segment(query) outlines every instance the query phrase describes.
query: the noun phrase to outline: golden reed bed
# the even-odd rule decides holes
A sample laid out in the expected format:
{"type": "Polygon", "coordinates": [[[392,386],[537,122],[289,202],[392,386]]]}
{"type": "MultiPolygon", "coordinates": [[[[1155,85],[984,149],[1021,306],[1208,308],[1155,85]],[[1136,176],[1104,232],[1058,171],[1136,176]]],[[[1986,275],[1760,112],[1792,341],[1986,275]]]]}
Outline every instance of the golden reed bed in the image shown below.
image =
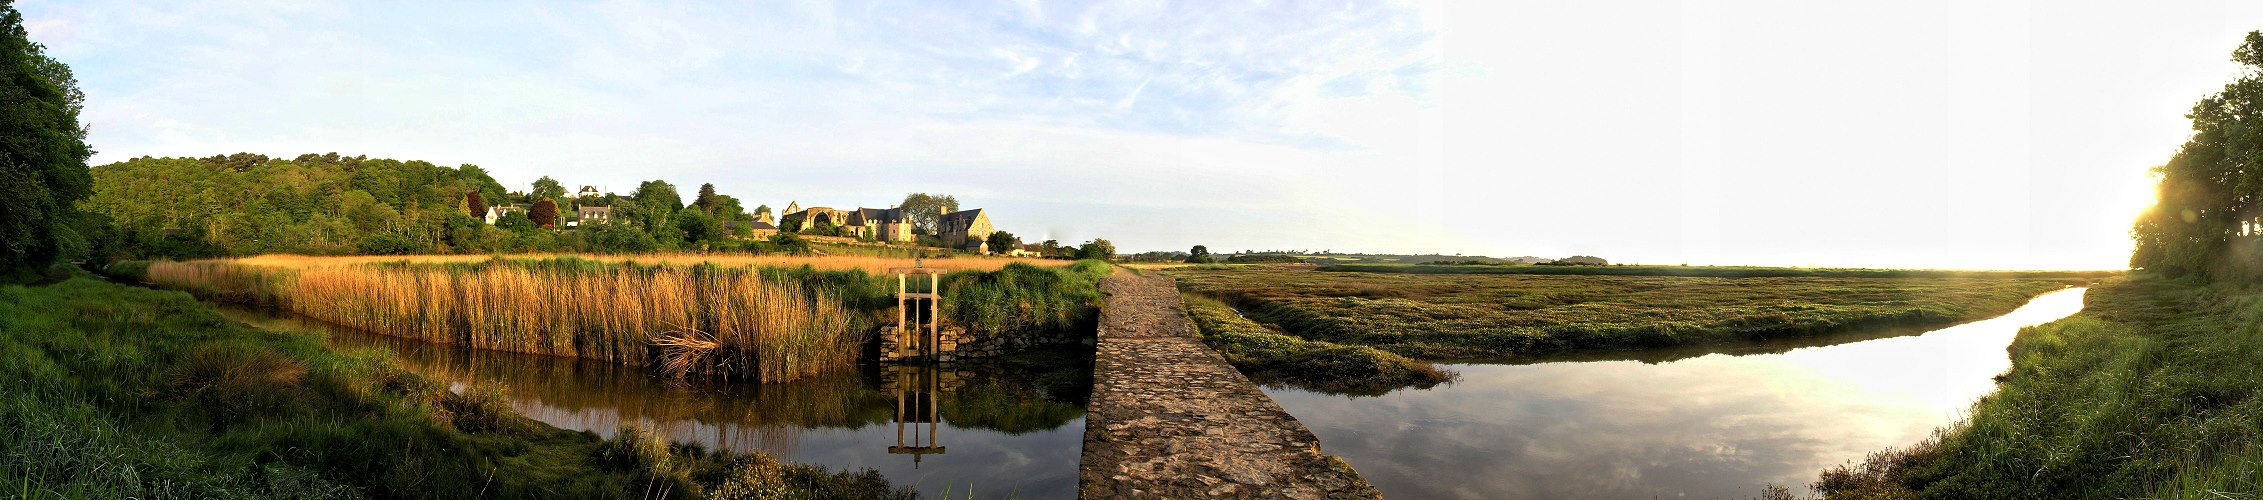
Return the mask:
{"type": "MultiPolygon", "coordinates": [[[[752,377],[767,382],[788,381],[854,363],[863,338],[854,313],[825,291],[805,292],[800,284],[768,280],[753,272],[698,273],[675,267],[647,268],[490,265],[476,268],[366,265],[404,260],[392,258],[266,256],[234,261],[155,262],[147,272],[149,282],[247,301],[270,303],[307,316],[381,334],[485,349],[588,358],[641,366],[674,362],[696,372],[752,377]],[[670,357],[661,346],[688,341],[705,347],[670,357]]],[[[894,259],[843,257],[788,259],[743,258],[728,262],[747,264],[758,262],[805,264],[838,269],[896,266],[894,259]]],[[[943,259],[953,264],[1004,266],[1004,259],[943,259]]],[[[411,257],[415,262],[453,262],[487,257],[411,257]]],[[[667,257],[637,262],[667,262],[667,257]]]]}
{"type": "MultiPolygon", "coordinates": [[[[858,269],[878,275],[890,268],[914,266],[914,259],[906,258],[854,255],[826,256],[789,256],[677,253],[618,255],[592,254],[501,254],[504,259],[544,259],[562,257],[573,257],[609,263],[632,262],[643,264],[686,265],[710,263],[725,267],[797,267],[808,265],[821,269],[845,270],[858,269]]],[[[276,254],[218,261],[264,267],[297,268],[391,262],[432,263],[466,263],[486,261],[498,256],[487,255],[338,256],[309,256],[276,254]]],[[[993,271],[1015,262],[1048,267],[1068,265],[1072,261],[1048,259],[997,257],[957,257],[945,259],[924,259],[919,264],[948,271],[972,270],[993,271]]]]}

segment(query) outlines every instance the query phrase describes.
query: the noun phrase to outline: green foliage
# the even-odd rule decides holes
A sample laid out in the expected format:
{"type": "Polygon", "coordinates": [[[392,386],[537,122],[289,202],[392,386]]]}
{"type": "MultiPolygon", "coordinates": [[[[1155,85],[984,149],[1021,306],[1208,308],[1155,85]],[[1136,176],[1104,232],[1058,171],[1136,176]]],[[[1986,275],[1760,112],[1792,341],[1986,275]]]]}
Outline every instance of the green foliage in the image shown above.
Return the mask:
{"type": "Polygon", "coordinates": [[[655,251],[660,247],[659,243],[649,232],[638,229],[634,225],[623,222],[589,224],[580,228],[584,241],[584,247],[590,251],[600,253],[639,253],[655,251]]]}
{"type": "Polygon", "coordinates": [[[1452,380],[1451,376],[1429,364],[1366,346],[1351,346],[1301,339],[1242,317],[1223,302],[1193,294],[1182,294],[1188,315],[1200,330],[1202,340],[1218,352],[1237,368],[1259,383],[1288,385],[1327,393],[1370,396],[1383,394],[1402,387],[1428,388],[1452,380]]]}
{"type": "Polygon", "coordinates": [[[720,223],[703,211],[695,207],[688,207],[676,213],[673,218],[678,230],[682,235],[683,241],[689,243],[702,243],[720,241],[725,239],[720,223]]]}
{"type": "Polygon", "coordinates": [[[1073,332],[1089,330],[1095,323],[1101,299],[1097,283],[1109,274],[1110,268],[1101,261],[1082,261],[1060,268],[1050,268],[1014,263],[992,272],[964,271],[950,274],[944,278],[943,314],[979,333],[1013,332],[1073,332]]]}
{"type": "Polygon", "coordinates": [[[936,234],[939,219],[943,215],[960,210],[960,204],[953,195],[932,195],[924,193],[910,193],[898,206],[908,221],[912,223],[915,232],[931,235],[936,234]]]}
{"type": "Polygon", "coordinates": [[[1183,262],[1193,264],[1205,264],[1215,262],[1214,258],[1206,247],[1202,245],[1194,245],[1183,262]]]}
{"type": "Polygon", "coordinates": [[[21,13],[8,3],[0,3],[0,118],[0,172],[0,271],[45,267],[63,251],[66,240],[73,239],[73,203],[90,195],[92,183],[85,164],[94,151],[84,142],[86,130],[77,122],[84,98],[68,66],[45,55],[43,46],[29,41],[21,13]]]}
{"type": "Polygon", "coordinates": [[[808,253],[810,249],[810,244],[795,232],[780,231],[770,236],[769,243],[782,251],[793,253],[808,253]]]}
{"type": "Polygon", "coordinates": [[[518,233],[524,233],[532,231],[539,227],[535,221],[523,211],[513,211],[498,218],[495,227],[518,233]]]}
{"type": "Polygon", "coordinates": [[[532,183],[533,190],[529,193],[531,197],[541,200],[550,200],[560,198],[566,195],[566,188],[555,180],[548,176],[542,176],[532,183]]]}
{"type": "Polygon", "coordinates": [[[2157,273],[2143,273],[2106,282],[2087,291],[2085,311],[2060,321],[2023,330],[2010,347],[2013,368],[1999,378],[1998,392],[1974,404],[1968,421],[1938,432],[1935,439],[1909,448],[1877,453],[1867,463],[1826,471],[1818,487],[1839,497],[1868,493],[1935,498],[2035,497],[2042,498],[2235,498],[2263,488],[2263,385],[2263,335],[2263,293],[2237,286],[2205,284],[2195,277],[2172,279],[2157,273]]]}
{"type": "Polygon", "coordinates": [[[997,253],[1005,253],[1017,248],[1020,244],[1019,238],[1009,232],[1003,231],[995,231],[987,237],[985,243],[990,251],[997,253]]]}
{"type": "Polygon", "coordinates": [[[1115,256],[1115,246],[1106,239],[1094,239],[1079,247],[1075,253],[1075,258],[1082,260],[1112,260],[1115,256]]]}
{"type": "Polygon", "coordinates": [[[2263,275],[2263,210],[2263,172],[2251,167],[2255,158],[2263,157],[2263,134],[2253,124],[2263,119],[2263,57],[2263,32],[2251,32],[2232,59],[2246,67],[2235,80],[2193,106],[2189,115],[2194,133],[2167,163],[2152,169],[2159,179],[2156,204],[2141,213],[2132,230],[2135,247],[2130,264],[2133,268],[2156,270],[2173,275],[2200,273],[2212,278],[2251,281],[2263,275]]]}
{"type": "Polygon", "coordinates": [[[1292,255],[1254,253],[1250,254],[1237,254],[1229,256],[1225,262],[1236,264],[1268,264],[1291,263],[1302,263],[1303,259],[1292,255]]]}
{"type": "Polygon", "coordinates": [[[425,253],[428,248],[418,242],[394,233],[380,233],[365,237],[358,245],[358,251],[363,254],[380,255],[403,255],[425,253]]]}
{"type": "Polygon", "coordinates": [[[1278,325],[1297,337],[1349,345],[1363,345],[1422,359],[1503,359],[1558,352],[1720,343],[1739,340],[1811,336],[1877,327],[1945,325],[2003,314],[2022,306],[2030,297],[2089,279],[1957,278],[1748,278],[1597,276],[1465,275],[1317,272],[1285,269],[1207,265],[1167,269],[1185,290],[1225,300],[1255,320],[1278,325]]]}
{"type": "Polygon", "coordinates": [[[500,241],[482,234],[457,207],[476,191],[483,200],[500,199],[486,191],[500,188],[474,166],[447,168],[425,162],[345,157],[332,153],[285,160],[245,154],[208,158],[139,158],[92,168],[94,190],[82,207],[110,219],[118,229],[120,252],[133,257],[190,258],[182,252],[209,249],[213,255],[244,255],[260,253],[347,254],[363,252],[361,244],[382,233],[408,240],[417,251],[485,252],[500,241]]]}

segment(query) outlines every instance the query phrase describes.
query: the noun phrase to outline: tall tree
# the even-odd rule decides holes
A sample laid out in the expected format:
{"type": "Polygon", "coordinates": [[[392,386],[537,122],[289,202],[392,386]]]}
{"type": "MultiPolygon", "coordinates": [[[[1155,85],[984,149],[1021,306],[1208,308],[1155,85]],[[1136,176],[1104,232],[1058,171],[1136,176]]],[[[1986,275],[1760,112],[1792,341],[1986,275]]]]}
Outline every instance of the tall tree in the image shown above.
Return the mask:
{"type": "Polygon", "coordinates": [[[470,191],[465,196],[465,200],[466,206],[470,214],[475,217],[484,217],[488,208],[484,198],[479,191],[470,191]]]}
{"type": "Polygon", "coordinates": [[[715,209],[719,201],[714,187],[712,183],[703,183],[698,190],[694,203],[701,211],[710,216],[715,215],[715,209]]]}
{"type": "Polygon", "coordinates": [[[906,219],[912,223],[915,231],[926,234],[935,234],[940,216],[959,210],[959,202],[951,195],[932,195],[925,193],[910,193],[899,206],[906,219]]]}
{"type": "Polygon", "coordinates": [[[1203,245],[1196,245],[1191,248],[1188,256],[1185,260],[1186,263],[1212,263],[1214,259],[1211,255],[1210,251],[1203,245]]]}
{"type": "Polygon", "coordinates": [[[678,192],[674,186],[661,180],[654,180],[641,183],[637,190],[632,195],[633,199],[649,208],[658,209],[665,209],[665,213],[672,213],[684,209],[684,204],[678,192]]]}
{"type": "Polygon", "coordinates": [[[46,265],[55,259],[75,234],[67,221],[73,220],[73,204],[91,194],[93,182],[85,162],[94,152],[84,141],[86,130],[77,122],[85,98],[68,66],[45,55],[43,46],[29,41],[21,13],[9,1],[0,1],[0,118],[0,180],[0,271],[46,265]]]}
{"type": "Polygon", "coordinates": [[[559,213],[556,203],[552,199],[544,198],[534,202],[528,210],[528,216],[537,227],[550,228],[556,223],[559,213]]]}
{"type": "Polygon", "coordinates": [[[1108,240],[1096,238],[1082,245],[1076,252],[1076,258],[1083,259],[1113,260],[1115,253],[1115,247],[1108,240]]]}
{"type": "Polygon", "coordinates": [[[547,176],[542,176],[533,182],[533,189],[530,194],[535,198],[540,199],[553,199],[563,197],[566,191],[562,184],[547,176]]]}
{"type": "Polygon", "coordinates": [[[987,237],[985,243],[991,252],[1002,253],[1009,252],[1020,244],[1019,238],[1009,232],[1003,231],[995,231],[987,237]]]}

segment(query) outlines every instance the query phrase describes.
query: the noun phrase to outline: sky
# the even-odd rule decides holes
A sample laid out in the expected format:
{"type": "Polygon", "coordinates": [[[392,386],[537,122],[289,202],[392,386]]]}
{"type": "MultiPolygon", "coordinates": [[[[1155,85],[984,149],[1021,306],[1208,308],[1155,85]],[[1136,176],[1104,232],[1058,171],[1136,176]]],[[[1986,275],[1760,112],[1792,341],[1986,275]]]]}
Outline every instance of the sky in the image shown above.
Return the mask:
{"type": "Polygon", "coordinates": [[[2126,267],[2131,218],[2152,200],[2147,168],[2164,162],[2191,133],[2184,111],[2242,71],[2228,57],[2246,31],[2263,29],[2263,7],[2232,2],[1739,1],[1233,2],[448,2],[22,0],[28,30],[79,77],[96,165],[138,157],[326,153],[478,165],[515,190],[541,176],[628,193],[642,180],[664,179],[686,193],[707,182],[749,204],[884,208],[911,192],[950,193],[1026,241],[1110,239],[1122,252],[1207,248],[1560,257],[1582,253],[1630,263],[1955,268],[2089,269],[2126,267]]]}

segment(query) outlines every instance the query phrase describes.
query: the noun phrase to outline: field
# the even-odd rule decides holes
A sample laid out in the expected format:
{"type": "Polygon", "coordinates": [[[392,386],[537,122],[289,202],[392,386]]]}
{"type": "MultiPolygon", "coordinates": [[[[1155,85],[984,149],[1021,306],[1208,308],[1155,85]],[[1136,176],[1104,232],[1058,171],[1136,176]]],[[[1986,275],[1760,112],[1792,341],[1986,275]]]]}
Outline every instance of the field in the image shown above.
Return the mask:
{"type": "Polygon", "coordinates": [[[1947,277],[1929,278],[1586,276],[1390,273],[1304,271],[1281,267],[1194,266],[1162,270],[1180,280],[1181,289],[1231,303],[1251,318],[1276,325],[1304,339],[1373,347],[1420,359],[1510,360],[1536,354],[1584,350],[1646,348],[1813,335],[1871,327],[1944,325],[2005,314],[2044,292],[2093,280],[2081,277],[1947,277]]]}
{"type": "MultiPolygon", "coordinates": [[[[773,382],[789,381],[853,365],[878,325],[891,319],[893,279],[866,270],[911,265],[909,260],[867,257],[736,258],[727,267],[704,255],[697,264],[683,265],[693,257],[660,255],[598,259],[467,258],[442,256],[403,259],[274,256],[232,260],[112,264],[111,272],[219,300],[274,307],[374,333],[484,349],[588,358],[639,366],[657,366],[672,374],[707,373],[773,382]]],[[[1072,331],[1089,324],[1100,299],[1095,286],[1107,267],[1094,263],[1040,267],[1008,259],[938,259],[958,265],[944,278],[945,318],[983,334],[1072,331]]]]}
{"type": "Polygon", "coordinates": [[[81,276],[46,287],[0,287],[0,380],[0,496],[39,498],[433,497],[442,498],[679,498],[752,492],[811,498],[906,497],[873,472],[840,473],[783,463],[765,455],[718,453],[652,440],[649,433],[623,432],[612,440],[553,428],[519,417],[503,402],[503,388],[482,385],[454,393],[445,384],[406,372],[383,350],[332,351],[316,333],[260,331],[223,319],[215,310],[183,293],[120,285],[81,276]]]}
{"type": "Polygon", "coordinates": [[[1827,471],[1816,486],[1835,497],[1864,498],[2253,498],[2263,487],[2263,369],[2263,295],[2248,285],[2217,285],[2139,274],[2107,281],[2088,292],[2083,313],[2020,332],[2011,348],[2013,368],[2000,378],[1998,392],[1976,403],[1967,421],[1940,431],[1933,440],[1875,454],[1866,463],[1827,471]]]}
{"type": "Polygon", "coordinates": [[[1204,343],[1218,352],[1238,369],[1260,384],[1289,386],[1327,393],[1371,396],[1383,394],[1402,387],[1428,388],[1451,380],[1452,376],[1439,370],[1430,364],[1366,346],[1348,346],[1303,339],[1283,333],[1235,314],[1230,306],[1206,297],[1184,294],[1186,312],[1196,325],[1204,343]]]}

